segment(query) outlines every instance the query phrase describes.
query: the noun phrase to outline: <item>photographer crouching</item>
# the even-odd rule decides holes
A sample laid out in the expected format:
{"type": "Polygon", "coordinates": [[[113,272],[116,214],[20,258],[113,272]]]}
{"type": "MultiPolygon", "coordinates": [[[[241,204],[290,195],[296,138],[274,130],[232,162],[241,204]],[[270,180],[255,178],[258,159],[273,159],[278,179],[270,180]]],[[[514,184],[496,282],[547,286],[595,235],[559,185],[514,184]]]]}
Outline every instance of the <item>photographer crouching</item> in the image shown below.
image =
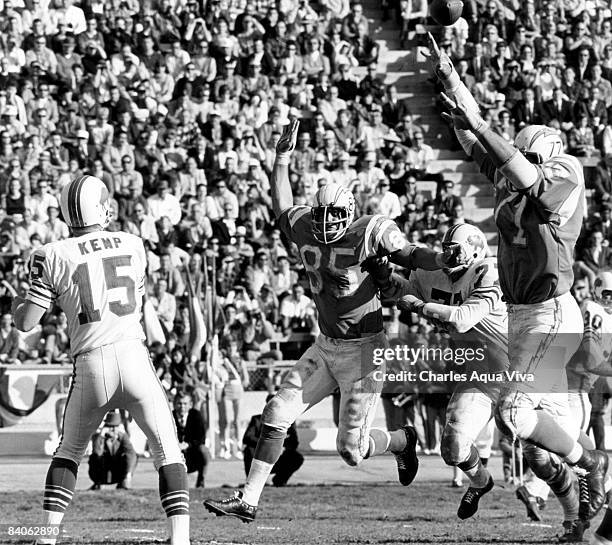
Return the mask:
{"type": "Polygon", "coordinates": [[[121,416],[117,411],[107,413],[101,429],[91,437],[93,450],[89,458],[89,475],[94,484],[90,488],[90,490],[99,490],[102,485],[116,484],[118,489],[130,489],[133,472],[137,464],[138,458],[127,433],[123,430],[121,416]]]}

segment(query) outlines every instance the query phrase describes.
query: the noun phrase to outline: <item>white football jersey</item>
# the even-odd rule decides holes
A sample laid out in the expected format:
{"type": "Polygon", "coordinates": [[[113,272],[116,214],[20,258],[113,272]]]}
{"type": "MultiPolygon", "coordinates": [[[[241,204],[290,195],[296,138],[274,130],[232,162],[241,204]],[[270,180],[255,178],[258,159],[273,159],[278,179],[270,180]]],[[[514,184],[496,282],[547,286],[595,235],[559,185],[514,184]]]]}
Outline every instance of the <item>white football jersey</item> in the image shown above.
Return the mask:
{"type": "Polygon", "coordinates": [[[607,365],[612,367],[612,309],[608,309],[593,300],[587,299],[580,305],[584,321],[584,333],[580,348],[567,365],[568,381],[571,390],[589,391],[597,377],[585,369],[584,360],[587,354],[595,358],[594,365],[600,367],[607,365]]]}
{"type": "Polygon", "coordinates": [[[430,271],[419,269],[412,272],[408,280],[408,292],[425,302],[434,302],[455,307],[461,306],[461,315],[456,324],[462,329],[471,326],[465,333],[450,334],[458,340],[493,343],[507,353],[508,343],[507,339],[508,329],[506,304],[502,302],[502,297],[497,268],[496,258],[486,258],[472,264],[462,276],[454,281],[442,270],[430,271]]]}
{"type": "Polygon", "coordinates": [[[95,231],[82,236],[49,243],[32,254],[30,262],[30,290],[25,298],[47,309],[55,301],[67,315],[72,356],[119,341],[134,339],[144,340],[145,336],[140,322],[146,263],[145,249],[139,237],[122,232],[95,231]]]}

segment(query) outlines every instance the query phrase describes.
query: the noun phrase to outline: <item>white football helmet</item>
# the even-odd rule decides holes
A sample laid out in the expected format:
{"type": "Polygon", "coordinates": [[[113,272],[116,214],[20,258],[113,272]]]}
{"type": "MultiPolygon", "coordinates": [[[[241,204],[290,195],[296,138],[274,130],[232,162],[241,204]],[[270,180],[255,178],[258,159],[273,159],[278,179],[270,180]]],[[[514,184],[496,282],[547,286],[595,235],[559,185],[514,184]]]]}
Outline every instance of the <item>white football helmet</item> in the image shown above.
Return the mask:
{"type": "Polygon", "coordinates": [[[612,306],[612,270],[608,269],[603,269],[598,272],[593,285],[593,300],[598,303],[605,306],[612,306]]]}
{"type": "MultiPolygon", "coordinates": [[[[480,229],[473,225],[465,223],[461,223],[450,227],[446,232],[442,240],[442,245],[443,249],[452,244],[460,244],[464,249],[468,255],[475,262],[484,259],[489,253],[488,243],[484,234],[480,229]]],[[[456,267],[443,269],[448,275],[455,275],[460,272],[464,272],[468,267],[464,265],[456,267]]]]}
{"type": "Polygon", "coordinates": [[[519,131],[514,140],[514,145],[533,163],[540,164],[549,159],[564,153],[564,147],[563,142],[559,133],[556,129],[542,125],[531,125],[525,127],[519,131]]]}
{"type": "Polygon", "coordinates": [[[111,219],[110,195],[106,186],[100,179],[94,176],[84,175],[73,180],[62,189],[60,200],[60,204],[64,220],[68,226],[75,228],[81,228],[99,225],[103,229],[107,227],[111,219]]]}
{"type": "Polygon", "coordinates": [[[353,195],[350,191],[335,183],[329,183],[318,190],[314,197],[314,204],[312,208],[312,215],[313,235],[320,242],[326,244],[336,242],[342,238],[353,221],[355,212],[355,200],[353,195]]]}

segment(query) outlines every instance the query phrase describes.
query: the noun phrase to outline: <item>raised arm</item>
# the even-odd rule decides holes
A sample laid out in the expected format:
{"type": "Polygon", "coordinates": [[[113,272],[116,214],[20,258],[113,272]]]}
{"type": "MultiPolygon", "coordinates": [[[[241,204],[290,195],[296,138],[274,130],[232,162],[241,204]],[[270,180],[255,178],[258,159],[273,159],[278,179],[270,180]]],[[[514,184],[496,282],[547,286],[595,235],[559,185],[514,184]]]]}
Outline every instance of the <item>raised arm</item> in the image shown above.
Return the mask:
{"type": "Polygon", "coordinates": [[[289,169],[288,167],[291,153],[295,148],[299,123],[297,120],[293,120],[287,125],[286,125],[276,147],[276,154],[270,180],[273,212],[276,218],[279,218],[282,213],[293,206],[293,198],[289,178],[289,169]]]}
{"type": "Polygon", "coordinates": [[[451,110],[451,114],[442,115],[453,124],[458,140],[465,152],[474,159],[482,171],[493,181],[495,170],[499,170],[517,189],[527,189],[537,181],[538,171],[520,151],[501,136],[493,131],[480,115],[479,108],[474,98],[461,80],[448,56],[440,50],[430,33],[428,36],[430,52],[428,56],[435,74],[445,87],[445,93],[441,96],[451,110]]]}

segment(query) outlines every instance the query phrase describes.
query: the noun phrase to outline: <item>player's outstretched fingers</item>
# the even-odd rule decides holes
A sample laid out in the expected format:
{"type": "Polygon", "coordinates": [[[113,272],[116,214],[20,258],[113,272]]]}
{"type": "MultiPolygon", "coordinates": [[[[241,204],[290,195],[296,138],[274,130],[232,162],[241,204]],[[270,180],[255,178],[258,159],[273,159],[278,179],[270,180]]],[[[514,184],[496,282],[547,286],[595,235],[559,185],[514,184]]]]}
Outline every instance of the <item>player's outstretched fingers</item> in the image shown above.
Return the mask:
{"type": "Polygon", "coordinates": [[[431,32],[427,32],[427,41],[430,52],[427,56],[434,56],[435,58],[439,58],[440,56],[440,49],[431,32]]]}
{"type": "Polygon", "coordinates": [[[457,106],[455,101],[449,97],[446,93],[442,92],[439,95],[442,101],[443,105],[447,107],[450,110],[454,110],[457,106]]]}
{"type": "Polygon", "coordinates": [[[293,118],[284,128],[276,147],[277,153],[288,153],[294,150],[297,140],[297,134],[299,127],[299,120],[293,118]]]}

